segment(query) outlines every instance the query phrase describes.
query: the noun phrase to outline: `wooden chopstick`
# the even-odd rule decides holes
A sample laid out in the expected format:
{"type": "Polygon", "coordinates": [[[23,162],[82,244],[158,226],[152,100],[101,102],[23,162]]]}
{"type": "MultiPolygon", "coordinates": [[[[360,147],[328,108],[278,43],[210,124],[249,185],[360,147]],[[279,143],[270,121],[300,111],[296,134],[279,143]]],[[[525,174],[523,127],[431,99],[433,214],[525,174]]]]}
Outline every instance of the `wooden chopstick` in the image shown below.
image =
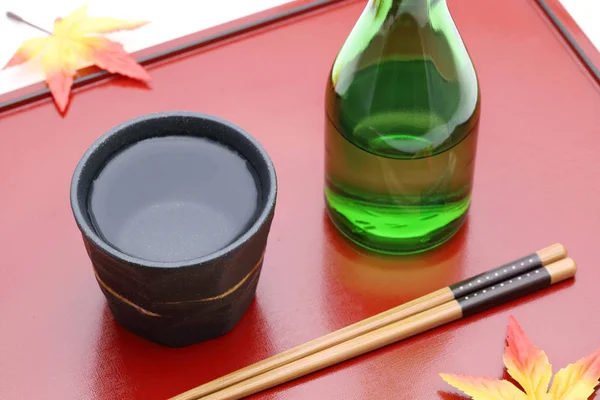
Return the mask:
{"type": "Polygon", "coordinates": [[[261,361],[188,391],[172,398],[169,400],[194,400],[210,394],[292,362],[316,353],[385,326],[391,324],[474,292],[483,288],[490,284],[494,284],[565,258],[568,253],[562,244],[554,244],[529,255],[520,258],[482,274],[472,277],[376,315],[261,361]]]}
{"type": "Polygon", "coordinates": [[[253,377],[201,398],[205,400],[233,400],[248,396],[369,352],[451,322],[477,313],[573,277],[576,272],[576,264],[572,259],[567,258],[490,286],[394,323],[388,325],[337,345],[253,377]]]}

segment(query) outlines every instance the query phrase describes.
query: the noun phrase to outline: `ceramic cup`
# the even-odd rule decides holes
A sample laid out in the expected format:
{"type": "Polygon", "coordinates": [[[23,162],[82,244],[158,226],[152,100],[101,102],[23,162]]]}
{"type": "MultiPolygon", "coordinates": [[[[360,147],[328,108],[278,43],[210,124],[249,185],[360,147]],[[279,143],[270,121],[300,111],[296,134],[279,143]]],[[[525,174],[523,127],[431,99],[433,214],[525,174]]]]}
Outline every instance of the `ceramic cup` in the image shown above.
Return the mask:
{"type": "MultiPolygon", "coordinates": [[[[166,112],[141,116],[117,126],[98,139],[85,153],[75,169],[71,186],[71,206],[75,220],[79,228],[99,286],[106,298],[113,316],[119,324],[142,337],[170,347],[181,347],[220,336],[231,330],[239,321],[253,300],[256,291],[276,202],[277,188],[275,169],[266,151],[251,135],[238,127],[217,117],[191,112],[166,112]],[[101,233],[92,218],[90,195],[96,179],[122,151],[143,140],[170,136],[199,137],[217,142],[234,151],[248,162],[255,172],[256,182],[257,206],[251,220],[239,235],[223,247],[204,255],[182,261],[175,261],[157,257],[158,261],[134,255],[115,246],[101,233]]],[[[203,246],[202,240],[184,236],[180,239],[189,246],[203,246]]],[[[160,156],[157,156],[151,172],[160,175],[160,156]]],[[[122,197],[140,196],[133,188],[123,188],[132,191],[122,197]]],[[[194,180],[189,187],[197,191],[198,181],[194,180]]],[[[180,175],[193,178],[195,174],[189,171],[180,175]]],[[[226,181],[221,187],[229,191],[226,181]]],[[[166,190],[159,187],[144,190],[166,190]]]]}

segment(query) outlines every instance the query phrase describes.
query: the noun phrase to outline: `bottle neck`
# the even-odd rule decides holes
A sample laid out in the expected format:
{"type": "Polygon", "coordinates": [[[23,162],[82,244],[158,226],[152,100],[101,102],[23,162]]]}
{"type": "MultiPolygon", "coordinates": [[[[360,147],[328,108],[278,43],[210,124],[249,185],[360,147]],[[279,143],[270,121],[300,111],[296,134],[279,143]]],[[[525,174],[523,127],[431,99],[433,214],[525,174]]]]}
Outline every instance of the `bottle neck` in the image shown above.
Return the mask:
{"type": "Polygon", "coordinates": [[[434,2],[434,0],[391,0],[392,4],[397,6],[402,5],[427,5],[427,6],[434,2]]]}
{"type": "Polygon", "coordinates": [[[390,8],[411,7],[423,7],[428,8],[435,4],[445,1],[446,0],[370,0],[371,6],[375,8],[390,8]]]}
{"type": "Polygon", "coordinates": [[[386,14],[385,19],[390,19],[394,20],[399,18],[404,15],[410,15],[417,21],[424,24],[429,18],[432,7],[437,4],[446,1],[444,0],[372,0],[370,1],[372,9],[373,9],[377,15],[386,14]]]}

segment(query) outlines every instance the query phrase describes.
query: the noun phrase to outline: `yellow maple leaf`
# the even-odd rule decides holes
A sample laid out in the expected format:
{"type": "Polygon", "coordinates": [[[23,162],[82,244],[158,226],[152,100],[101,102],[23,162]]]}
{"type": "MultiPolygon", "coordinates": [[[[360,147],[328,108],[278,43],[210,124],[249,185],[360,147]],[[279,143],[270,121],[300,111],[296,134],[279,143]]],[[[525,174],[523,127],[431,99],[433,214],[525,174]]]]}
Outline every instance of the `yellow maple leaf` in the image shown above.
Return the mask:
{"type": "Polygon", "coordinates": [[[509,320],[507,334],[507,344],[503,358],[504,363],[510,376],[521,385],[523,391],[507,380],[498,380],[482,377],[472,377],[449,374],[440,374],[445,381],[468,395],[474,400],[586,400],[593,394],[600,377],[600,350],[562,369],[555,375],[550,390],[548,387],[552,378],[552,368],[545,353],[532,344],[512,315],[509,320]]]}
{"type": "Polygon", "coordinates": [[[67,16],[55,21],[52,35],[28,40],[22,44],[4,68],[21,64],[29,60],[37,60],[41,61],[48,86],[61,113],[66,109],[74,76],[79,68],[93,64],[112,73],[116,73],[146,82],[152,79],[142,66],[137,63],[134,58],[125,51],[122,45],[99,35],[101,34],[138,28],[146,24],[146,21],[127,21],[110,18],[88,17],[86,4],[67,16]]]}

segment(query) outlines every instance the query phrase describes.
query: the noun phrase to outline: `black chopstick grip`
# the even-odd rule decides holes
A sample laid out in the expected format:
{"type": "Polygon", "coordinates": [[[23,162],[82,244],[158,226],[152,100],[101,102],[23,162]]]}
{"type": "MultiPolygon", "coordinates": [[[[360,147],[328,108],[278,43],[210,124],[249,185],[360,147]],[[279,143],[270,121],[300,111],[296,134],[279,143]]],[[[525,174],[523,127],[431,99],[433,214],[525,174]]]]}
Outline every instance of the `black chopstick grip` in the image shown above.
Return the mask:
{"type": "Polygon", "coordinates": [[[543,267],[543,263],[537,253],[532,254],[521,258],[484,273],[455,284],[449,286],[453,294],[456,299],[471,293],[473,293],[492,285],[498,284],[514,277],[522,275],[523,273],[543,267]]]}
{"type": "Polygon", "coordinates": [[[502,282],[494,284],[478,291],[457,299],[463,313],[463,317],[467,317],[485,310],[510,301],[528,294],[545,288],[551,286],[551,275],[545,267],[534,270],[502,282]]]}

